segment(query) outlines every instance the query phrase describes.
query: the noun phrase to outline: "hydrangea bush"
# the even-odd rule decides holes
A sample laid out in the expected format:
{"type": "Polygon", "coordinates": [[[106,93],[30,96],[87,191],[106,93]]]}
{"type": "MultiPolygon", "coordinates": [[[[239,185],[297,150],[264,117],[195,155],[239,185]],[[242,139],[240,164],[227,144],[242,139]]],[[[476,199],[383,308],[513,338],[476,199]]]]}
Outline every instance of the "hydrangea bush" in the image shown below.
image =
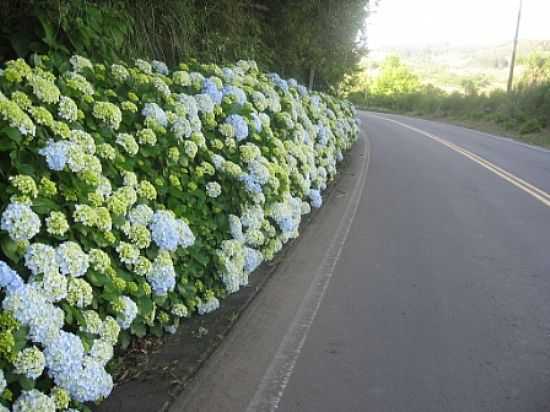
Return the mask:
{"type": "Polygon", "coordinates": [[[87,410],[86,404],[108,396],[114,383],[108,369],[115,349],[125,349],[133,336],[172,334],[183,319],[195,313],[205,314],[219,307],[220,299],[246,285],[250,274],[264,261],[270,261],[288,240],[297,237],[302,216],[322,205],[322,192],[337,173],[337,165],[359,134],[352,106],[327,95],[311,92],[296,82],[259,71],[254,62],[242,61],[231,67],[183,63],[171,72],[163,62],[138,60],[132,65],[116,64],[106,67],[76,55],[62,66],[52,64],[47,57],[35,56],[31,66],[21,59],[7,62],[0,72],[0,242],[1,246],[0,275],[0,410],[26,411],[87,410]]]}

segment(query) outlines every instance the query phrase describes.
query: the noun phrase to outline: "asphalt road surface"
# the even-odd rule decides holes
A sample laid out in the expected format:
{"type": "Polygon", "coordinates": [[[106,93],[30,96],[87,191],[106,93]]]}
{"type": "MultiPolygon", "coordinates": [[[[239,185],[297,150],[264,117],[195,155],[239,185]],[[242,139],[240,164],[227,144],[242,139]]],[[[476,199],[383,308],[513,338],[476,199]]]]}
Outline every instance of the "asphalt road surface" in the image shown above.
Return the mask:
{"type": "Polygon", "coordinates": [[[494,411],[527,412],[550,411],[550,191],[550,151],[458,127],[399,116],[360,113],[363,133],[355,148],[350,165],[313,224],[307,227],[293,251],[244,315],[230,335],[170,411],[231,412],[279,411],[284,412],[442,412],[494,411]]]}

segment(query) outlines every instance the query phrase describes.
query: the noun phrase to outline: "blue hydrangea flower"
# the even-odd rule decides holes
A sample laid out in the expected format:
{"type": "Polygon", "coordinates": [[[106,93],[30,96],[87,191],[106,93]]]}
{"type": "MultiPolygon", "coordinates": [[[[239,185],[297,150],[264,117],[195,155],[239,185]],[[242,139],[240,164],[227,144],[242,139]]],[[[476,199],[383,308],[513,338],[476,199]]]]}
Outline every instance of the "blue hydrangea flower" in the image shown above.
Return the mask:
{"type": "Polygon", "coordinates": [[[153,60],[151,63],[153,70],[160,74],[164,75],[168,75],[169,74],[169,70],[167,66],[164,62],[156,60],[153,60]]]}
{"type": "Polygon", "coordinates": [[[49,397],[38,390],[34,389],[28,391],[23,391],[22,393],[16,401],[13,406],[13,412],[55,412],[56,408],[54,400],[49,397]]]}
{"type": "Polygon", "coordinates": [[[255,131],[259,133],[261,132],[263,127],[262,122],[258,114],[256,113],[251,113],[252,121],[255,131]]]}
{"type": "Polygon", "coordinates": [[[152,218],[149,227],[151,231],[151,237],[160,249],[171,251],[175,251],[179,245],[185,248],[194,244],[195,239],[194,235],[187,224],[182,219],[175,219],[172,213],[162,210],[155,212],[152,218]]]}
{"type": "Polygon", "coordinates": [[[149,227],[151,231],[152,238],[159,248],[171,251],[175,251],[179,244],[180,238],[176,225],[176,220],[170,212],[161,210],[156,212],[153,216],[149,227]]]}
{"type": "Polygon", "coordinates": [[[4,262],[0,260],[0,287],[5,288],[8,293],[12,293],[16,290],[22,287],[24,283],[21,277],[9,266],[4,262]]]}
{"type": "Polygon", "coordinates": [[[116,319],[118,323],[122,329],[128,329],[137,315],[138,311],[138,308],[135,302],[130,298],[126,296],[121,296],[120,301],[123,307],[122,312],[118,315],[116,319]]]}
{"type": "Polygon", "coordinates": [[[298,84],[297,89],[299,93],[302,97],[306,96],[308,93],[308,91],[306,87],[302,85],[299,85],[298,84]]]}
{"type": "Polygon", "coordinates": [[[261,185],[265,185],[269,181],[270,175],[269,170],[260,162],[256,160],[252,160],[248,165],[249,173],[254,178],[257,183],[261,185]]]}
{"type": "Polygon", "coordinates": [[[245,186],[245,189],[250,193],[261,193],[262,191],[262,186],[257,182],[255,177],[249,174],[242,174],[240,178],[241,182],[243,182],[245,186]]]}
{"type": "Polygon", "coordinates": [[[231,96],[235,97],[236,101],[237,104],[241,106],[245,104],[247,102],[247,98],[246,94],[241,88],[231,85],[226,85],[222,90],[223,96],[231,96]]]}
{"type": "Polygon", "coordinates": [[[245,259],[244,270],[245,272],[250,273],[257,269],[257,268],[263,261],[263,256],[261,252],[253,248],[245,247],[244,252],[245,259]]]}
{"type": "Polygon", "coordinates": [[[167,253],[162,253],[162,251],[154,261],[150,271],[146,274],[146,278],[154,293],[158,295],[165,295],[170,291],[174,290],[176,275],[171,258],[167,253]]]}
{"type": "Polygon", "coordinates": [[[286,92],[287,92],[289,88],[288,83],[287,81],[283,79],[276,73],[270,73],[268,76],[271,81],[277,86],[286,92]]]}
{"type": "Polygon", "coordinates": [[[144,107],[141,112],[144,117],[152,119],[159,123],[161,126],[166,127],[168,123],[167,115],[163,109],[159,105],[155,103],[146,103],[144,107]]]}
{"type": "Polygon", "coordinates": [[[329,138],[329,135],[328,130],[324,125],[320,124],[319,124],[318,128],[318,132],[317,136],[319,144],[322,146],[326,146],[328,142],[329,138]]]}
{"type": "Polygon", "coordinates": [[[198,108],[197,103],[194,97],[182,93],[177,95],[177,98],[178,102],[184,105],[186,113],[188,117],[193,117],[198,116],[198,108]]]}
{"type": "Polygon", "coordinates": [[[245,119],[241,116],[237,114],[232,114],[225,119],[225,123],[232,125],[235,130],[235,137],[238,141],[242,141],[248,137],[248,125],[245,119]]]}
{"type": "Polygon", "coordinates": [[[322,205],[322,199],[320,191],[317,189],[311,189],[308,194],[308,196],[311,202],[311,206],[315,208],[320,208],[322,205]]]}
{"type": "Polygon", "coordinates": [[[61,141],[55,142],[52,140],[50,140],[47,146],[39,150],[39,154],[45,157],[48,166],[50,170],[59,171],[63,170],[68,160],[68,156],[71,143],[66,141],[61,141]]]}
{"type": "Polygon", "coordinates": [[[198,313],[199,315],[203,315],[211,312],[217,309],[218,309],[220,304],[218,299],[214,296],[210,296],[206,301],[207,302],[200,302],[197,306],[198,313]]]}
{"type": "Polygon", "coordinates": [[[203,113],[212,113],[214,110],[214,102],[210,96],[211,95],[209,95],[205,93],[201,93],[194,96],[195,101],[199,111],[203,113]]]}
{"type": "Polygon", "coordinates": [[[225,67],[222,69],[223,75],[223,77],[226,82],[230,83],[234,82],[235,78],[235,73],[232,69],[225,67]]]}
{"type": "Polygon", "coordinates": [[[32,341],[45,344],[53,339],[58,335],[60,329],[63,325],[64,319],[63,311],[49,303],[38,289],[32,285],[23,284],[19,287],[8,294],[2,303],[3,309],[12,313],[15,318],[22,324],[29,327],[29,336],[32,341]]]}
{"type": "Polygon", "coordinates": [[[238,216],[233,215],[229,215],[228,217],[230,229],[230,232],[232,236],[235,240],[242,241],[244,240],[243,230],[241,221],[238,216]]]}
{"type": "Polygon", "coordinates": [[[217,154],[213,154],[211,158],[211,160],[216,170],[222,170],[225,160],[222,156],[217,154]]]}
{"type": "Polygon", "coordinates": [[[216,104],[220,104],[223,98],[223,93],[218,89],[216,84],[213,80],[209,79],[205,79],[203,85],[202,92],[203,94],[207,94],[211,98],[215,105],[216,104]]]}
{"type": "Polygon", "coordinates": [[[176,138],[177,140],[181,141],[185,138],[189,138],[192,133],[192,129],[190,123],[187,119],[183,118],[178,118],[172,126],[171,130],[176,138]]]}
{"type": "Polygon", "coordinates": [[[294,222],[291,216],[282,216],[277,222],[282,232],[286,233],[294,230],[295,226],[294,222]]]}
{"type": "Polygon", "coordinates": [[[65,378],[74,377],[81,370],[85,352],[82,342],[78,336],[68,332],[60,331],[58,337],[46,346],[44,353],[46,360],[46,365],[55,382],[62,387],[65,382],[65,378]]]}
{"type": "Polygon", "coordinates": [[[81,402],[93,402],[107,397],[111,393],[113,386],[112,377],[107,373],[102,365],[94,359],[90,357],[86,357],[83,362],[80,368],[73,372],[63,376],[58,385],[66,389],[74,400],[81,402]]]}

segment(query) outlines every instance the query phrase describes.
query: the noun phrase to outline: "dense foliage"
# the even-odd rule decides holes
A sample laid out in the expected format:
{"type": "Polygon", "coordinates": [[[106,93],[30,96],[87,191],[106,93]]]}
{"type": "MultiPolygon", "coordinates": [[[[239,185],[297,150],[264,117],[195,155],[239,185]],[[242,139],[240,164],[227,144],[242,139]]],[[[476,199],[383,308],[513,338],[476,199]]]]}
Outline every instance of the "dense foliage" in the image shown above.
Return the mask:
{"type": "Polygon", "coordinates": [[[215,65],[181,64],[172,71],[161,61],[136,60],[133,66],[122,64],[102,65],[76,55],[64,62],[35,55],[32,67],[21,59],[9,61],[0,73],[0,300],[0,410],[26,411],[85,410],[85,403],[107,397],[113,386],[108,371],[115,347],[127,347],[132,336],[174,332],[181,319],[194,313],[203,314],[218,308],[219,299],[247,284],[249,274],[263,261],[272,259],[287,240],[297,237],[301,217],[322,204],[321,193],[337,172],[336,165],[358,136],[352,106],[327,95],[311,92],[296,82],[259,71],[254,62],[240,61],[237,65],[221,68],[215,65]]]}
{"type": "MultiPolygon", "coordinates": [[[[526,68],[522,76],[509,94],[499,88],[489,92],[480,91],[483,85],[472,81],[463,82],[464,91],[449,93],[428,83],[424,85],[415,73],[396,57],[390,57],[382,64],[380,75],[366,83],[353,85],[349,98],[355,103],[364,107],[421,115],[430,115],[468,120],[482,120],[495,123],[507,129],[523,134],[540,132],[550,126],[550,56],[534,54],[525,60],[526,68]]],[[[545,145],[550,145],[550,141],[536,141],[545,145]]]]}
{"type": "Polygon", "coordinates": [[[263,69],[279,72],[286,77],[294,77],[306,84],[312,83],[319,89],[326,89],[337,84],[345,74],[353,70],[363,50],[364,40],[362,32],[369,0],[144,0],[137,2],[133,0],[10,0],[3,7],[0,17],[0,62],[8,58],[27,57],[33,52],[49,52],[65,56],[75,53],[100,61],[113,62],[137,58],[160,59],[172,65],[193,59],[221,64],[231,63],[241,59],[255,59],[263,69]]]}

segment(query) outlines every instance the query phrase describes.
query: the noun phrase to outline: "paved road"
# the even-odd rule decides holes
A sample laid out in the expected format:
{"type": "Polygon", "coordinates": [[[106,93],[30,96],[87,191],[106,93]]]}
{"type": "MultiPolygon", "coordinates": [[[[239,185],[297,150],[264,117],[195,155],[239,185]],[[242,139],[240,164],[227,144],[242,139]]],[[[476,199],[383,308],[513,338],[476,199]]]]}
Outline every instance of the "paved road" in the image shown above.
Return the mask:
{"type": "Polygon", "coordinates": [[[398,116],[361,114],[365,134],[357,144],[350,166],[313,225],[307,229],[289,257],[188,390],[176,402],[171,411],[231,412],[235,411],[328,412],[424,412],[511,411],[550,411],[550,194],[550,152],[457,127],[398,116]]]}

